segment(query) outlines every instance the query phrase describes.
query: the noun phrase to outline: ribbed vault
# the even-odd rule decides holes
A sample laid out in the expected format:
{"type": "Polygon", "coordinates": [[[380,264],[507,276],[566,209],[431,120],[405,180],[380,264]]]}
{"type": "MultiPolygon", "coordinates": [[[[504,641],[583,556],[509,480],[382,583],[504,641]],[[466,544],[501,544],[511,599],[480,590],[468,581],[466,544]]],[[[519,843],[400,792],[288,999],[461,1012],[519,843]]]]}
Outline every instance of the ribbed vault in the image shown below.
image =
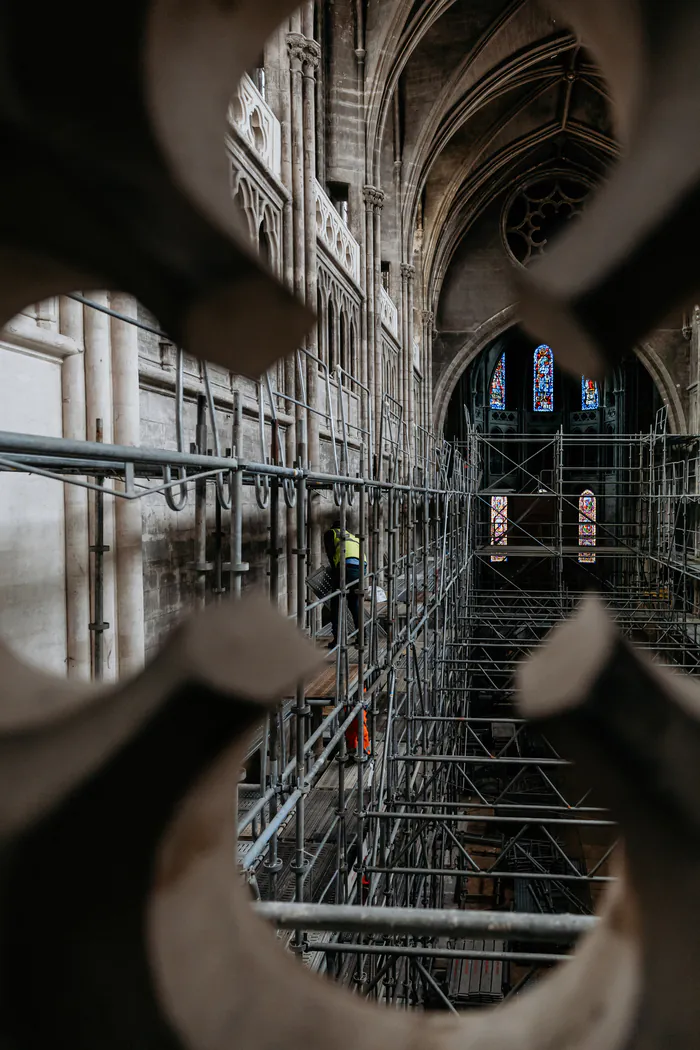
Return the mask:
{"type": "MultiPolygon", "coordinates": [[[[384,214],[382,256],[391,265],[411,264],[416,268],[415,307],[436,323],[438,337],[444,333],[456,357],[443,347],[433,362],[436,423],[444,407],[439,399],[451,385],[460,360],[503,311],[510,315],[514,297],[507,281],[511,261],[502,234],[504,208],[517,190],[541,178],[574,179],[594,189],[617,156],[608,87],[582,43],[542,5],[525,0],[399,0],[368,5],[367,83],[372,84],[367,123],[367,182],[388,191],[390,203],[384,214]],[[499,270],[499,292],[485,296],[483,306],[455,312],[444,304],[458,296],[460,266],[470,271],[460,279],[471,286],[481,278],[477,256],[482,259],[482,273],[499,270]]],[[[664,395],[675,427],[683,428],[683,412],[675,382],[652,341],[639,353],[664,395]]]]}

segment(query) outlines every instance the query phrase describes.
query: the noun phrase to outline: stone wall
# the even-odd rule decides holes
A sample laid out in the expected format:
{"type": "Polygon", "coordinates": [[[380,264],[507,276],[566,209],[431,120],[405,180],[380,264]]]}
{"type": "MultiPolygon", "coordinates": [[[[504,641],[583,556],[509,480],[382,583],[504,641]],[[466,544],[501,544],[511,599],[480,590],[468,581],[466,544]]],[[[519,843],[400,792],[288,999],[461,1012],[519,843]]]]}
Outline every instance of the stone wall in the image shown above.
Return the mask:
{"type": "MultiPolygon", "coordinates": [[[[65,533],[64,498],[61,483],[43,477],[2,472],[0,476],[0,636],[22,659],[58,674],[65,675],[67,656],[65,578],[65,533]]],[[[4,342],[0,342],[0,416],[2,429],[55,437],[62,437],[61,358],[4,342]]]]}

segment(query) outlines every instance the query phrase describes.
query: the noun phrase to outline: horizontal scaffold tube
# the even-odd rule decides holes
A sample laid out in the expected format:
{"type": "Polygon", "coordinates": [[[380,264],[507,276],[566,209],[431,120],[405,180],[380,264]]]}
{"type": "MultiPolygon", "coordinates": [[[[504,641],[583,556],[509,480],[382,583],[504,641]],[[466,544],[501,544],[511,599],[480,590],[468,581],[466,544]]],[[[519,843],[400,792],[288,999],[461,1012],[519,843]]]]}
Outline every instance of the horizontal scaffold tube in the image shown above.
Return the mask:
{"type": "Polygon", "coordinates": [[[587,826],[592,827],[615,827],[617,822],[610,820],[575,818],[553,818],[542,816],[514,814],[510,815],[495,815],[475,813],[438,813],[375,811],[364,812],[364,817],[383,820],[387,819],[458,823],[474,822],[479,823],[521,823],[543,825],[587,826]]]}
{"type": "Polygon", "coordinates": [[[550,758],[524,758],[516,756],[469,755],[439,754],[418,755],[398,755],[390,756],[390,761],[412,763],[454,763],[483,765],[484,764],[499,764],[545,766],[571,766],[569,760],[550,758]]]}
{"type": "Polygon", "coordinates": [[[273,902],[264,902],[253,906],[258,915],[281,929],[298,929],[347,933],[383,933],[459,937],[487,937],[558,942],[576,937],[594,928],[598,921],[595,917],[566,914],[555,915],[486,911],[441,910],[437,909],[300,904],[273,902]]]}
{"type": "Polygon", "coordinates": [[[405,957],[411,958],[464,959],[490,961],[505,961],[537,965],[569,961],[573,956],[566,955],[532,952],[488,951],[473,949],[434,949],[409,946],[346,944],[335,942],[318,943],[309,946],[309,953],[320,952],[331,954],[342,954],[405,957]]]}

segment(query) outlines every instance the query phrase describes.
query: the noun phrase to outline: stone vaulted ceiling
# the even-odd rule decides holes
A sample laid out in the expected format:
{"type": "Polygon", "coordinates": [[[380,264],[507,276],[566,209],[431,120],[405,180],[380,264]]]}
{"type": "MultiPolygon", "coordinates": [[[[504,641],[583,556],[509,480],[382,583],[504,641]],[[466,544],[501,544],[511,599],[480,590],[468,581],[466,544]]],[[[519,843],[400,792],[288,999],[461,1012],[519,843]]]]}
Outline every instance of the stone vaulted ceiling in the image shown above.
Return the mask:
{"type": "Polygon", "coordinates": [[[598,181],[616,152],[606,86],[579,41],[536,0],[423,0],[417,3],[383,0],[374,9],[373,30],[383,42],[371,72],[375,87],[368,133],[376,175],[383,186],[400,172],[400,235],[403,257],[410,259],[415,248],[422,247],[425,304],[436,303],[448,264],[474,221],[493,202],[539,172],[557,171],[583,177],[588,184],[598,181]]]}

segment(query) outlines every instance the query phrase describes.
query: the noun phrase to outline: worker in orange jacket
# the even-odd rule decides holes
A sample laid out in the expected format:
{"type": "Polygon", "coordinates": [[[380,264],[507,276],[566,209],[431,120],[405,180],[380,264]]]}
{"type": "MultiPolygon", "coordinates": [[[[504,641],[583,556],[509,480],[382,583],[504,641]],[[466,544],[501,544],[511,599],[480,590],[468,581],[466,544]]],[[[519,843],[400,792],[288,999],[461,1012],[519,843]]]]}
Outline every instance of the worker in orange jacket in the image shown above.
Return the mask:
{"type": "MultiPolygon", "coordinates": [[[[358,737],[358,718],[355,716],[345,733],[345,737],[348,754],[348,759],[352,762],[357,761],[358,737]]],[[[367,728],[364,708],[361,713],[363,736],[363,755],[360,761],[364,762],[369,759],[371,752],[370,738],[367,728]]]]}

